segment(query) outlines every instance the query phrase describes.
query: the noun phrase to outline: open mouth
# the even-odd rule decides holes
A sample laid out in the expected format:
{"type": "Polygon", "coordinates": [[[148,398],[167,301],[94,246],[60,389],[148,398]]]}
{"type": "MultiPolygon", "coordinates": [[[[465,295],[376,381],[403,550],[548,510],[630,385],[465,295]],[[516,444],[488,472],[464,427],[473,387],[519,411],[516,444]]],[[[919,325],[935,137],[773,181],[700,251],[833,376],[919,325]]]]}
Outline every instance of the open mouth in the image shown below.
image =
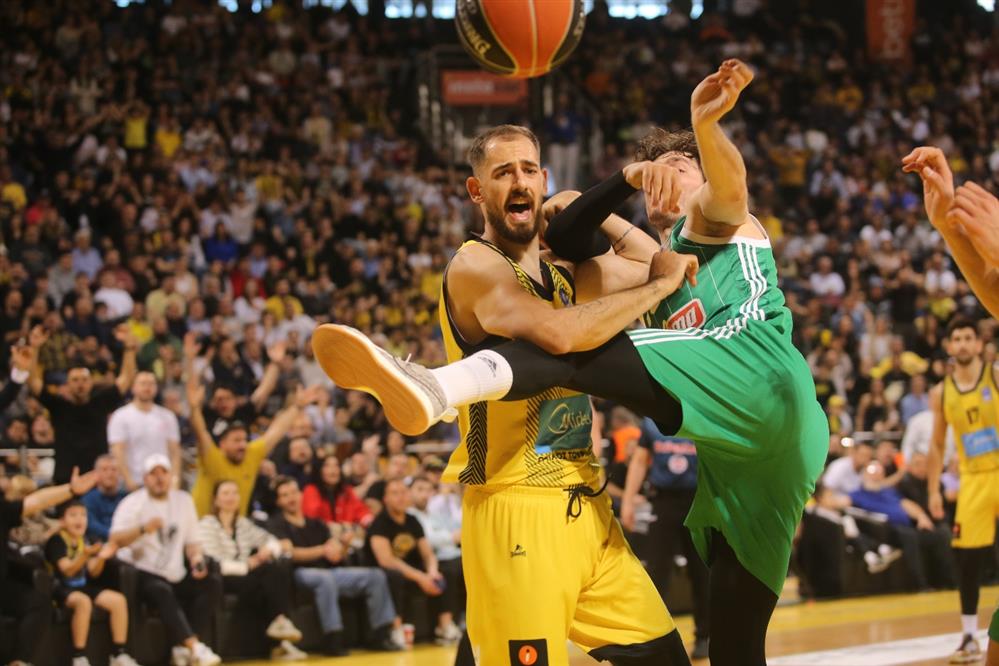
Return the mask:
{"type": "Polygon", "coordinates": [[[516,200],[507,204],[506,209],[507,212],[513,220],[520,222],[525,222],[531,220],[532,210],[532,206],[530,202],[525,200],[516,200]]]}

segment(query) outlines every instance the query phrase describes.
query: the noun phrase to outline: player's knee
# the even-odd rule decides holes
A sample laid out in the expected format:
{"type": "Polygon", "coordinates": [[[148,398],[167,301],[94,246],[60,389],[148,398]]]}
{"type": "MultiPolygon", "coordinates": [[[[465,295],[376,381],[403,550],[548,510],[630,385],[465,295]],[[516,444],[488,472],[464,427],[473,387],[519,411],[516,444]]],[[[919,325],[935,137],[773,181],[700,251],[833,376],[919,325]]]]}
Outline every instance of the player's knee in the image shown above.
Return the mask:
{"type": "Polygon", "coordinates": [[[689,657],[684,647],[678,631],[674,629],[670,633],[647,642],[627,645],[609,645],[590,651],[590,655],[599,661],[608,661],[615,666],[689,666],[690,662],[689,657]]]}

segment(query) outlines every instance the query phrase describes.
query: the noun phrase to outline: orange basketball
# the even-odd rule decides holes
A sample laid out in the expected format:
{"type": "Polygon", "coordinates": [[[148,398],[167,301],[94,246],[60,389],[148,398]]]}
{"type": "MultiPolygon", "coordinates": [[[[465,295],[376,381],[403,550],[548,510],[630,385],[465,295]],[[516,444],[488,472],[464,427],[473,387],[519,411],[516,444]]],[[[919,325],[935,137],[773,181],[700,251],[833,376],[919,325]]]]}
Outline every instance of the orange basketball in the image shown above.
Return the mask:
{"type": "Polygon", "coordinates": [[[481,66],[491,72],[516,78],[529,78],[545,74],[565,61],[579,43],[585,24],[583,0],[456,0],[456,21],[458,33],[463,46],[481,66]]]}

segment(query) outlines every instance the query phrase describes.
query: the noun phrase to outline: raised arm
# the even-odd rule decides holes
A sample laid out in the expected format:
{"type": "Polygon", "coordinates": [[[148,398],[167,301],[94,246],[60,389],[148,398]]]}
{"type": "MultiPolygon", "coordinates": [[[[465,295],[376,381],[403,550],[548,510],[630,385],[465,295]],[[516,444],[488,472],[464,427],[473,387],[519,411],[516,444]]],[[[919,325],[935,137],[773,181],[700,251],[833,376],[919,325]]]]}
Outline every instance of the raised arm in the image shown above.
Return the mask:
{"type": "Polygon", "coordinates": [[[927,466],[928,507],[933,518],[939,520],[944,519],[943,500],[941,494],[941,479],[944,463],[945,442],[947,425],[943,411],[943,384],[941,383],[932,388],[928,396],[933,416],[933,429],[928,453],[927,466]]]}
{"type": "Polygon", "coordinates": [[[121,325],[115,331],[115,336],[124,347],[122,358],[122,365],[118,377],[114,380],[120,394],[124,396],[129,390],[137,373],[137,367],[136,354],[138,347],[138,343],[134,335],[129,331],[125,325],[121,325]]]}
{"type": "Polygon", "coordinates": [[[257,411],[261,410],[273,392],[277,385],[280,375],[280,365],[285,356],[287,344],[282,340],[267,348],[269,362],[259,384],[250,397],[250,402],[257,411]]]}
{"type": "Polygon", "coordinates": [[[291,428],[295,420],[306,406],[316,400],[321,387],[315,386],[307,389],[299,387],[296,391],[292,404],[284,409],[276,415],[262,437],[268,456],[291,428]]]}
{"type": "Polygon", "coordinates": [[[23,500],[22,511],[22,516],[30,516],[67,501],[75,497],[80,497],[93,488],[97,481],[97,476],[94,470],[80,476],[78,469],[73,467],[70,483],[41,489],[30,494],[23,500]]]}
{"type": "Polygon", "coordinates": [[[40,349],[48,339],[49,335],[47,331],[41,326],[34,326],[29,335],[29,346],[31,350],[32,356],[28,379],[29,389],[33,395],[37,396],[41,395],[44,388],[43,370],[40,363],[39,356],[40,349]]]}
{"type": "Polygon", "coordinates": [[[923,183],[924,203],[929,220],[945,240],[960,270],[976,295],[991,314],[999,317],[999,262],[999,245],[999,202],[991,195],[978,186],[971,184],[962,186],[960,199],[955,196],[952,172],[942,151],[937,147],[923,146],[915,149],[902,160],[904,171],[918,173],[923,183]]]}
{"type": "Polygon", "coordinates": [[[705,221],[739,226],[748,220],[747,172],[742,156],[720,126],[720,121],[735,105],[741,92],[754,79],[750,67],[738,60],[732,59],[725,61],[717,71],[704,79],[695,89],[691,97],[691,120],[697,144],[701,167],[706,183],[693,195],[691,215],[702,216],[705,221]]]}
{"type": "Polygon", "coordinates": [[[561,354],[592,349],[602,344],[621,331],[664,298],[678,289],[685,278],[695,280],[697,261],[692,257],[673,253],[658,256],[653,267],[652,279],[638,287],[605,296],[585,304],[555,309],[529,294],[521,287],[504,259],[488,248],[473,246],[458,254],[451,264],[448,299],[452,313],[465,321],[474,319],[484,333],[531,342],[552,354],[561,354]]]}
{"type": "MultiPolygon", "coordinates": [[[[615,243],[633,227],[628,222],[611,214],[631,196],[639,191],[645,192],[647,205],[653,211],[666,213],[676,208],[680,192],[677,186],[676,171],[670,166],[649,161],[639,161],[631,164],[582,194],[570,191],[557,194],[544,204],[544,213],[549,222],[544,234],[545,242],[557,256],[577,263],[605,253],[613,248],[616,254],[624,256],[615,243]]],[[[653,241],[646,248],[646,253],[625,257],[647,263],[658,249],[658,244],[653,241]]]]}
{"type": "Polygon", "coordinates": [[[209,431],[203,414],[202,407],[205,395],[205,387],[199,383],[188,382],[186,389],[190,413],[190,423],[195,436],[198,455],[200,456],[211,447],[216,445],[209,431]]]}

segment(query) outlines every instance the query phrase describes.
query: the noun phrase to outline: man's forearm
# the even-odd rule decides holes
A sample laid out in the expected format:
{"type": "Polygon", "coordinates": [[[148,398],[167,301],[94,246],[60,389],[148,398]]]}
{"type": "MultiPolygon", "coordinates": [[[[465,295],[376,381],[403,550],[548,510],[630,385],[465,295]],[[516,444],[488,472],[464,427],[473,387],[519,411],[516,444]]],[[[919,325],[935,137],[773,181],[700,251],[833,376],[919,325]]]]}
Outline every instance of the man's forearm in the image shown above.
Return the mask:
{"type": "Polygon", "coordinates": [[[648,454],[645,449],[637,448],[633,454],[628,467],[623,495],[623,500],[628,501],[632,500],[638,495],[646,475],[647,460],[648,454]]]}
{"type": "Polygon", "coordinates": [[[134,527],[121,530],[110,534],[109,539],[119,547],[125,548],[129,546],[145,533],[145,527],[142,523],[134,527]]]}
{"type": "Polygon", "coordinates": [[[68,483],[63,485],[46,488],[33,492],[24,499],[22,514],[25,516],[30,516],[67,501],[74,497],[68,483]]]}
{"type": "Polygon", "coordinates": [[[137,372],[136,349],[127,347],[123,353],[121,370],[116,380],[116,384],[121,394],[125,395],[131,386],[137,372]]]}
{"type": "Polygon", "coordinates": [[[291,552],[292,554],[292,560],[295,562],[310,562],[321,559],[325,556],[325,548],[322,544],[317,546],[307,547],[294,547],[291,552]]]}
{"type": "Polygon", "coordinates": [[[590,350],[602,345],[660,302],[672,292],[663,279],[659,278],[634,288],[608,295],[587,303],[554,311],[550,324],[553,328],[548,341],[556,344],[538,344],[545,350],[556,354],[590,350]]]}
{"type": "Polygon", "coordinates": [[[987,263],[967,237],[959,231],[952,229],[946,221],[935,221],[934,223],[946,242],[962,274],[984,307],[995,317],[999,317],[999,270],[987,263]]]}
{"type": "Polygon", "coordinates": [[[709,221],[730,224],[742,224],[746,218],[748,196],[746,167],[743,159],[737,148],[726,135],[718,123],[710,122],[694,128],[701,166],[706,182],[699,201],[703,215],[709,221]]]}
{"type": "Polygon", "coordinates": [[[599,230],[607,217],[637,191],[625,179],[623,172],[619,171],[609,178],[583,193],[561,212],[552,218],[545,233],[545,241],[556,255],[569,261],[578,262],[606,253],[611,247],[610,239],[599,230]]]}

